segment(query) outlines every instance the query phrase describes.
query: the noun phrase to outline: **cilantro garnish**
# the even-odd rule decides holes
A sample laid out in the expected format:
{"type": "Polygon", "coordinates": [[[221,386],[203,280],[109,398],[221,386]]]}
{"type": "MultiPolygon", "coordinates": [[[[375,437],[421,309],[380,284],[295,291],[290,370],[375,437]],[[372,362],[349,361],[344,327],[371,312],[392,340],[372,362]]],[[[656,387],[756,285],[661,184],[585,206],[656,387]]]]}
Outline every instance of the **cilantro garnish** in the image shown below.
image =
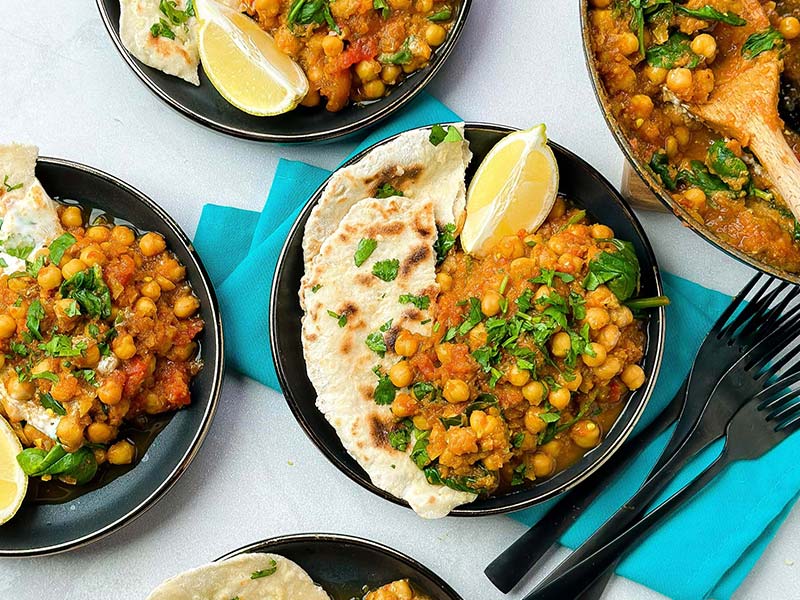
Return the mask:
{"type": "Polygon", "coordinates": [[[436,12],[430,15],[428,18],[430,21],[437,22],[447,21],[451,19],[452,15],[452,9],[448,6],[444,6],[443,8],[436,12]]]}
{"type": "Polygon", "coordinates": [[[274,559],[270,559],[268,567],[262,570],[258,570],[252,573],[250,577],[252,579],[257,579],[273,575],[277,570],[277,564],[274,559]]]}
{"type": "Polygon", "coordinates": [[[372,254],[377,247],[378,243],[376,240],[369,238],[362,238],[359,242],[356,250],[354,254],[354,263],[356,267],[360,267],[372,254]]]}
{"type": "Polygon", "coordinates": [[[388,405],[392,403],[396,396],[397,388],[391,381],[388,375],[383,373],[378,365],[372,370],[378,378],[378,382],[373,395],[376,404],[381,405],[388,405]]]}
{"type": "Polygon", "coordinates": [[[154,23],[150,29],[151,36],[155,38],[162,37],[168,39],[175,40],[175,35],[170,26],[169,22],[165,19],[161,18],[158,23],[154,23]]]}
{"type": "Polygon", "coordinates": [[[66,250],[70,248],[77,241],[75,237],[68,233],[64,233],[51,242],[49,249],[50,262],[54,265],[58,266],[60,263],[66,250]]]}
{"type": "Polygon", "coordinates": [[[397,196],[401,197],[405,196],[403,192],[397,189],[390,184],[385,183],[376,190],[375,196],[376,198],[381,199],[397,196]]]}
{"type": "Polygon", "coordinates": [[[391,13],[391,10],[386,0],[373,0],[373,8],[381,13],[382,18],[387,19],[391,13]]]}
{"type": "Polygon", "coordinates": [[[386,282],[392,281],[397,278],[400,264],[398,259],[386,259],[388,260],[379,261],[374,264],[372,270],[373,275],[386,282]]]}
{"type": "Polygon", "coordinates": [[[18,189],[22,188],[24,184],[21,182],[17,184],[13,184],[13,185],[8,183],[9,177],[8,173],[4,177],[3,184],[7,192],[11,192],[18,189]]]}
{"type": "Polygon", "coordinates": [[[386,53],[380,54],[377,58],[378,62],[383,64],[402,65],[409,64],[413,59],[413,55],[410,46],[413,36],[409,36],[404,41],[400,49],[393,53],[386,53]]]}
{"type": "Polygon", "coordinates": [[[387,346],[382,333],[378,332],[372,332],[365,338],[365,343],[369,349],[376,353],[382,358],[384,357],[387,350],[387,346]]]}
{"type": "Polygon", "coordinates": [[[443,126],[439,124],[432,126],[429,138],[430,143],[437,146],[443,142],[450,143],[463,141],[463,137],[459,131],[454,125],[449,125],[446,131],[443,126]]]}
{"type": "Polygon", "coordinates": [[[423,295],[418,296],[410,294],[401,294],[398,301],[402,304],[412,304],[418,308],[422,310],[428,309],[430,305],[430,297],[423,295]]]}
{"type": "Polygon", "coordinates": [[[443,229],[439,231],[439,234],[435,243],[434,244],[434,250],[436,251],[437,259],[437,265],[442,263],[449,252],[454,246],[456,241],[455,232],[456,228],[455,224],[451,223],[445,225],[443,229]]]}
{"type": "Polygon", "coordinates": [[[26,325],[30,333],[35,339],[42,340],[42,335],[39,329],[40,327],[41,321],[45,316],[45,311],[39,299],[37,298],[30,303],[27,313],[26,325]]]}
{"type": "Polygon", "coordinates": [[[338,326],[343,329],[347,323],[347,314],[343,313],[339,314],[331,310],[327,310],[327,314],[331,317],[337,320],[338,326]]]}

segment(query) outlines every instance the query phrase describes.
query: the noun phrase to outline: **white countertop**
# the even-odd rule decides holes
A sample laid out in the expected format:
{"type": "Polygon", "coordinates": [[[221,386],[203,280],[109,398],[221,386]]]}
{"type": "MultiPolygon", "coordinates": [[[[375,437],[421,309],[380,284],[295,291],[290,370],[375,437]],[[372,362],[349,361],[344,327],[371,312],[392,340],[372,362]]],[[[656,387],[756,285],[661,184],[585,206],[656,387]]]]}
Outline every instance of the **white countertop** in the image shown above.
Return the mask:
{"type": "MultiPolygon", "coordinates": [[[[386,543],[417,558],[444,577],[467,600],[521,599],[523,592],[502,596],[484,578],[482,568],[525,529],[507,517],[421,521],[411,512],[380,500],[343,477],[304,436],[279,394],[229,372],[212,430],[192,466],[171,492],[140,519],[110,537],[81,550],[54,557],[0,561],[0,598],[8,600],[140,599],[162,579],[252,541],[281,534],[322,531],[356,535],[386,543]]],[[[142,190],[172,214],[191,236],[206,202],[260,210],[280,156],[333,168],[356,142],[296,147],[250,143],[216,134],[179,116],[146,89],[117,55],[91,0],[1,0],[0,5],[0,140],[38,143],[42,154],[72,159],[104,169],[142,190]]],[[[546,121],[549,135],[596,166],[616,185],[620,181],[623,159],[597,108],[584,63],[579,34],[578,3],[574,0],[477,0],[457,52],[428,89],[466,119],[524,126],[546,121]]],[[[668,215],[639,213],[663,268],[707,286],[734,293],[750,275],[749,269],[720,253],[668,215]]],[[[796,509],[736,595],[737,599],[798,598],[800,590],[800,509],[796,509]]],[[[662,597],[632,582],[617,577],[607,591],[607,599],[648,600],[662,597]]]]}

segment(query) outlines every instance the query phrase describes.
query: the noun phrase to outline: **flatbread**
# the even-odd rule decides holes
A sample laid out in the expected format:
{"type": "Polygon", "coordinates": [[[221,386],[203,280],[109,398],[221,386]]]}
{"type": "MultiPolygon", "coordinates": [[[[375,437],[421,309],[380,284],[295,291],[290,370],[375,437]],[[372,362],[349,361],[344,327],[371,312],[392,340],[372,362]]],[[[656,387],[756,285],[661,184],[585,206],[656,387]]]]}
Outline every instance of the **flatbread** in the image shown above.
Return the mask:
{"type": "MultiPolygon", "coordinates": [[[[175,35],[175,40],[164,37],[154,37],[150,31],[151,27],[166,17],[159,9],[160,0],[120,0],[120,35],[122,43],[129,52],[144,64],[199,86],[198,66],[200,61],[197,37],[197,19],[191,16],[184,25],[170,26],[175,35]]],[[[175,0],[180,11],[186,8],[186,0],[175,0]]]]}
{"type": "Polygon", "coordinates": [[[475,495],[428,483],[423,473],[409,458],[410,448],[402,453],[389,444],[388,433],[395,421],[389,406],[376,404],[373,396],[378,379],[372,369],[378,364],[384,374],[400,359],[393,351],[395,339],[401,328],[423,335],[431,335],[432,308],[422,310],[410,304],[400,304],[401,294],[426,295],[434,299],[440,290],[435,280],[435,253],[433,246],[437,238],[434,201],[428,198],[393,197],[385,199],[368,198],[354,204],[329,237],[321,244],[318,255],[303,279],[300,292],[306,299],[306,313],[303,318],[302,339],[308,375],[318,393],[317,406],[334,428],[346,449],[366,471],[374,485],[406,501],[423,518],[445,517],[454,507],[475,500],[475,495]],[[365,344],[366,337],[390,320],[392,326],[383,334],[388,351],[382,359],[365,344]],[[397,278],[387,283],[372,274],[375,262],[397,258],[400,264],[397,278]],[[359,267],[355,267],[354,254],[362,237],[379,242],[371,257],[359,267]],[[346,315],[346,323],[340,327],[339,315],[346,315]]]}
{"type": "Polygon", "coordinates": [[[35,179],[35,168],[39,150],[36,146],[13,143],[6,145],[0,145],[0,218],[4,217],[9,204],[15,200],[24,197],[28,189],[33,183],[35,179]],[[9,191],[6,186],[17,188],[9,191]]]}
{"type": "Polygon", "coordinates": [[[310,577],[299,565],[281,555],[262,553],[248,553],[223,561],[212,563],[186,571],[165,581],[149,594],[146,600],[230,600],[237,597],[246,600],[330,600],[328,594],[320,587],[316,585],[310,577]],[[261,572],[263,576],[252,578],[256,572],[261,572]]]}
{"type": "MultiPolygon", "coordinates": [[[[425,199],[433,201],[437,227],[442,228],[448,224],[455,224],[459,232],[465,216],[466,195],[465,172],[472,156],[468,142],[444,142],[435,147],[429,140],[430,129],[418,129],[403,133],[393,140],[376,148],[355,164],[338,170],[331,177],[307,222],[303,244],[306,271],[322,245],[355,203],[374,196],[381,185],[388,183],[402,192],[406,198],[425,199]]],[[[464,123],[453,124],[464,137],[464,123]]]]}

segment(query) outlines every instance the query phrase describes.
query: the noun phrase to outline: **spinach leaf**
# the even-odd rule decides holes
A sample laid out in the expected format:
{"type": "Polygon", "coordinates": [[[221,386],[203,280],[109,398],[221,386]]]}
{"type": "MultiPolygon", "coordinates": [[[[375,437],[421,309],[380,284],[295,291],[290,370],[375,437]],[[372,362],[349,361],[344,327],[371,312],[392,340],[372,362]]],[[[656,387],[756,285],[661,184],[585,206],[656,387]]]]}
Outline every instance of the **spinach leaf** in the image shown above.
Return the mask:
{"type": "Polygon", "coordinates": [[[430,458],[427,452],[427,446],[429,441],[430,431],[428,430],[420,430],[414,426],[413,431],[414,445],[410,454],[411,459],[421,470],[430,462],[430,458]]]}
{"type": "Polygon", "coordinates": [[[17,460],[24,472],[29,476],[58,475],[73,478],[78,486],[84,484],[93,478],[97,470],[97,463],[91,449],[84,447],[72,453],[67,453],[61,444],[57,444],[48,452],[35,448],[28,448],[17,456],[17,460]]]}
{"type": "Polygon", "coordinates": [[[702,58],[691,50],[691,41],[688,35],[678,32],[674,32],[665,43],[648,48],[645,54],[646,60],[650,66],[671,69],[677,67],[685,67],[691,69],[696,68],[702,58]]]}
{"type": "Polygon", "coordinates": [[[659,176],[664,186],[670,191],[675,191],[677,187],[676,176],[676,168],[670,165],[668,156],[662,151],[658,151],[652,155],[649,165],[655,174],[659,176]]]}
{"type": "Polygon", "coordinates": [[[455,232],[455,224],[451,223],[444,226],[444,229],[440,230],[436,241],[434,244],[434,250],[436,251],[437,259],[437,265],[441,264],[444,260],[449,252],[454,246],[456,241],[455,232]]]}
{"type": "Polygon", "coordinates": [[[620,301],[625,301],[635,293],[639,286],[640,268],[633,246],[630,242],[614,239],[611,243],[617,248],[616,252],[603,251],[589,262],[589,271],[584,281],[584,287],[588,290],[593,290],[602,284],[606,284],[611,291],[615,294],[620,301]]]}
{"type": "Polygon", "coordinates": [[[716,175],[729,186],[732,190],[737,191],[741,190],[750,180],[750,174],[747,165],[728,148],[723,139],[718,139],[713,142],[707,151],[706,164],[710,172],[716,175]]]}
{"type": "Polygon", "coordinates": [[[386,282],[392,281],[397,278],[400,264],[398,259],[386,259],[388,260],[379,261],[374,264],[372,270],[373,275],[386,282]]]}
{"type": "Polygon", "coordinates": [[[636,34],[639,45],[639,54],[644,55],[645,53],[644,28],[644,13],[643,2],[646,0],[629,0],[629,3],[632,9],[632,15],[629,24],[631,31],[636,34]]]}
{"type": "Polygon", "coordinates": [[[762,53],[773,49],[780,50],[785,49],[785,42],[781,33],[773,28],[770,27],[763,31],[751,34],[742,46],[741,53],[746,59],[751,60],[762,53]]]}
{"type": "Polygon", "coordinates": [[[444,485],[454,490],[476,494],[478,491],[473,487],[476,481],[474,477],[465,476],[449,477],[445,478],[441,476],[437,465],[426,467],[422,469],[428,482],[434,485],[444,485]]]}
{"type": "Polygon", "coordinates": [[[733,12],[721,12],[712,6],[707,5],[697,9],[691,9],[676,3],[675,8],[678,12],[691,17],[708,21],[716,21],[735,26],[742,26],[748,22],[733,12]]]}
{"type": "Polygon", "coordinates": [[[526,465],[523,463],[514,468],[510,485],[515,486],[522,485],[525,481],[526,465]]]}
{"type": "Polygon", "coordinates": [[[376,240],[369,238],[364,238],[359,241],[354,256],[354,263],[356,267],[360,267],[372,254],[377,247],[378,243],[376,240]]]}
{"type": "Polygon", "coordinates": [[[28,476],[37,476],[43,474],[44,471],[57,462],[67,454],[63,447],[58,443],[48,452],[38,448],[27,448],[17,455],[17,462],[23,470],[28,476]]]}
{"type": "Polygon", "coordinates": [[[62,404],[54,399],[50,393],[46,392],[40,392],[39,397],[40,402],[42,406],[46,409],[50,409],[56,414],[62,416],[66,415],[66,411],[62,404]]]}
{"type": "Polygon", "coordinates": [[[43,256],[39,256],[32,262],[30,261],[26,261],[26,265],[25,272],[32,278],[36,278],[39,272],[44,265],[45,257],[43,256]]]}
{"type": "Polygon", "coordinates": [[[731,194],[732,191],[727,184],[714,174],[710,173],[702,162],[695,160],[690,162],[690,170],[680,170],[676,178],[678,183],[685,183],[702,189],[709,198],[717,193],[722,193],[731,194]]]}
{"type": "Polygon", "coordinates": [[[411,63],[413,56],[410,46],[413,36],[409,36],[404,41],[400,49],[393,53],[383,53],[378,56],[377,59],[381,64],[404,65],[411,63]]]}
{"type": "Polygon", "coordinates": [[[41,320],[45,317],[45,311],[39,299],[33,300],[29,306],[26,319],[26,325],[30,333],[35,339],[42,340],[42,335],[39,329],[40,329],[41,320]]]}
{"type": "Polygon", "coordinates": [[[59,380],[58,376],[54,373],[49,371],[42,371],[44,372],[32,373],[29,379],[33,380],[40,379],[44,379],[54,383],[57,383],[59,380]]]}
{"type": "Polygon", "coordinates": [[[287,19],[289,25],[301,24],[299,25],[320,24],[327,23],[328,27],[336,33],[341,33],[340,29],[335,22],[331,13],[330,6],[330,0],[294,0],[291,6],[287,19]]]}
{"type": "Polygon", "coordinates": [[[51,242],[49,246],[49,255],[51,264],[58,266],[60,263],[66,250],[76,243],[76,238],[68,233],[64,233],[51,242]]]}

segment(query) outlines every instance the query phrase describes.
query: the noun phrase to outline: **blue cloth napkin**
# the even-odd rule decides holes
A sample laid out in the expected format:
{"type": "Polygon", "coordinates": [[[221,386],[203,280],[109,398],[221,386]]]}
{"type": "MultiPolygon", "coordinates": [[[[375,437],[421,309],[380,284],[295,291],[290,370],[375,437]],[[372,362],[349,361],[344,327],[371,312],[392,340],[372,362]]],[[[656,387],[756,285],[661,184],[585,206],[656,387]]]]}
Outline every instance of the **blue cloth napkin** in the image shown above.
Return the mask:
{"type": "MultiPolygon", "coordinates": [[[[736,464],[691,503],[651,535],[638,549],[622,562],[617,572],[675,599],[728,598],[741,583],[787,515],[800,489],[800,469],[795,469],[795,458],[800,452],[800,436],[795,436],[758,461],[736,464]]],[[[279,390],[269,347],[267,303],[251,300],[269,298],[274,269],[289,228],[310,196],[330,173],[302,162],[280,161],[262,213],[209,204],[204,208],[194,242],[218,292],[226,338],[227,362],[232,368],[274,389],[279,390]]],[[[664,275],[665,290],[673,302],[668,309],[665,355],[656,390],[638,428],[645,426],[668,404],[684,378],[705,333],[730,300],[727,296],[669,274],[664,275]]],[[[642,482],[667,441],[669,431],[660,437],[609,487],[562,538],[562,543],[574,548],[590,535],[642,482]]],[[[368,135],[354,153],[400,131],[429,124],[459,120],[458,116],[432,97],[423,93],[398,117],[368,135]]],[[[684,471],[663,497],[669,496],[719,454],[719,444],[702,455],[684,471]]],[[[546,504],[513,514],[512,518],[532,525],[550,506],[546,504]]]]}

